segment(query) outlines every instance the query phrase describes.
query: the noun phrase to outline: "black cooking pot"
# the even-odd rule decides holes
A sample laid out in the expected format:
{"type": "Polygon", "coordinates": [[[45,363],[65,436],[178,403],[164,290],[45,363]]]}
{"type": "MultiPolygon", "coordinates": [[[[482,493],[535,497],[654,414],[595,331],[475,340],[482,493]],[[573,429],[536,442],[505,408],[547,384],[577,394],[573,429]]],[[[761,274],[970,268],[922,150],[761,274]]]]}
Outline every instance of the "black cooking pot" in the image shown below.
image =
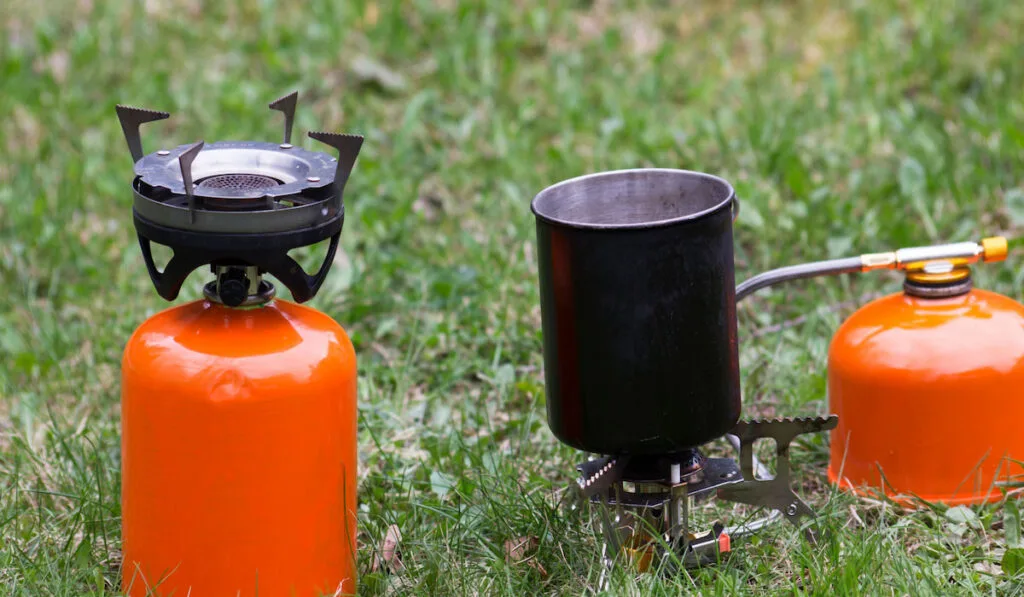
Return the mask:
{"type": "Polygon", "coordinates": [[[725,180],[707,174],[669,169],[636,169],[593,174],[561,182],[540,192],[530,205],[536,217],[548,420],[550,429],[563,442],[582,450],[602,454],[667,454],[699,446],[727,433],[737,422],[741,412],[732,226],[738,204],[733,189],[725,180]]]}

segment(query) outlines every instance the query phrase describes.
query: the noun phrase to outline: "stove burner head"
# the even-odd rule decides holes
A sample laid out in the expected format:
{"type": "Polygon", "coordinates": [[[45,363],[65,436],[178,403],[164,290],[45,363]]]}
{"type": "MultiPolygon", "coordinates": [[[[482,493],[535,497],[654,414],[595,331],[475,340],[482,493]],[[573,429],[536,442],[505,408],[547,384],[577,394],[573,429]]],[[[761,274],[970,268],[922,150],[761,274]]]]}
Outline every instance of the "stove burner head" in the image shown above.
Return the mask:
{"type": "Polygon", "coordinates": [[[225,174],[208,177],[202,180],[197,183],[196,187],[202,189],[230,189],[242,191],[258,191],[283,184],[279,180],[266,176],[255,174],[225,174]]]}
{"type": "Polygon", "coordinates": [[[684,479],[700,475],[709,460],[699,449],[688,449],[677,453],[658,456],[644,456],[638,455],[630,458],[622,475],[623,480],[640,482],[647,481],[670,481],[674,473],[684,479]]]}
{"type": "MultiPolygon", "coordinates": [[[[288,287],[297,302],[304,302],[315,296],[332,263],[344,221],[343,190],[364,139],[356,135],[310,132],[308,136],[338,150],[338,158],[293,146],[290,141],[297,96],[295,92],[270,104],[271,108],[285,113],[285,130],[283,143],[243,141],[200,142],[144,155],[138,128],[144,123],[168,118],[170,114],[119,105],[117,111],[134,163],[134,222],[149,272],[159,294],[168,301],[176,298],[186,277],[198,267],[209,264],[220,273],[224,266],[255,268],[255,275],[270,273],[288,287]],[[287,254],[289,250],[330,239],[327,257],[315,275],[309,275],[287,254]],[[151,252],[150,242],[167,245],[175,254],[162,272],[156,269],[151,252]]],[[[260,286],[256,280],[248,280],[254,288],[260,286]]]]}

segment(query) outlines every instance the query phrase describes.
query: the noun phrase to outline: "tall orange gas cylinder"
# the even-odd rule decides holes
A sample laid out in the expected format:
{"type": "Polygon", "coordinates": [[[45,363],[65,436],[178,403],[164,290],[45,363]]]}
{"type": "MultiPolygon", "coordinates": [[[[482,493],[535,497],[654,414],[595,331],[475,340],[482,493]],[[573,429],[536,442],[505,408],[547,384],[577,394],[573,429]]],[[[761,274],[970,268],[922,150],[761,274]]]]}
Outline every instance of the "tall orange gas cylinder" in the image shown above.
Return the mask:
{"type": "MultiPolygon", "coordinates": [[[[896,501],[910,506],[919,499],[952,505],[978,503],[1000,499],[999,482],[1024,473],[1024,392],[1024,306],[1008,297],[973,287],[969,265],[953,260],[922,263],[907,270],[903,291],[875,300],[854,313],[839,328],[830,345],[827,380],[829,407],[839,421],[831,436],[828,477],[845,488],[868,493],[882,491],[896,501]]],[[[1006,257],[1005,239],[988,239],[985,243],[986,262],[1006,257]]]]}
{"type": "Polygon", "coordinates": [[[129,596],[251,597],[276,595],[302,597],[356,593],[357,426],[356,356],[343,327],[326,315],[300,304],[315,296],[332,263],[344,220],[343,190],[361,146],[363,137],[323,133],[308,135],[338,150],[339,158],[293,146],[290,141],[296,93],[270,104],[286,114],[283,143],[239,142],[196,143],[144,155],[139,134],[140,124],[169,117],[165,113],[120,106],[116,109],[134,161],[134,223],[150,276],[163,299],[175,300],[186,277],[198,267],[209,266],[216,278],[204,287],[204,298],[162,311],[142,323],[125,346],[122,365],[122,454],[123,590],[129,596]],[[287,252],[328,240],[327,260],[310,276],[287,252]],[[153,261],[151,243],[169,246],[174,255],[161,272],[153,261]],[[295,302],[277,299],[267,273],[289,288],[295,302]]]}

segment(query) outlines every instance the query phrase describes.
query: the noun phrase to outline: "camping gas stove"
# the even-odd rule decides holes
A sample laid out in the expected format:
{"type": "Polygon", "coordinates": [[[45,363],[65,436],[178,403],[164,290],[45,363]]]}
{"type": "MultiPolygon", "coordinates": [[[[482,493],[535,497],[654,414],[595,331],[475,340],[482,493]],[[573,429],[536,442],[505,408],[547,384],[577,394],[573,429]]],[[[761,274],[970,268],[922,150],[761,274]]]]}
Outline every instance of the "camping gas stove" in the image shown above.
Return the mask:
{"type": "Polygon", "coordinates": [[[357,571],[357,362],[351,340],[338,322],[305,304],[316,295],[332,265],[345,219],[344,192],[364,139],[359,135],[310,131],[307,135],[338,153],[308,150],[290,143],[298,94],[292,93],[268,106],[284,113],[284,137],[278,141],[226,140],[171,146],[145,154],[140,133],[141,125],[170,118],[168,113],[121,105],[115,107],[132,159],[132,216],[146,268],[160,297],[174,302],[189,274],[208,264],[214,277],[203,288],[203,296],[162,310],[143,321],[126,342],[122,360],[121,400],[122,593],[128,595],[331,595],[355,592],[357,571]],[[320,244],[329,245],[319,268],[309,274],[288,252],[320,244]],[[151,245],[164,246],[172,255],[160,271],[151,245]],[[291,300],[279,298],[270,277],[291,293],[291,300]]]}
{"type": "MultiPolygon", "coordinates": [[[[667,562],[678,561],[690,568],[717,561],[730,552],[732,539],[755,531],[782,517],[800,528],[803,518],[813,518],[814,512],[791,489],[789,449],[793,440],[800,435],[833,429],[839,421],[835,415],[826,417],[740,421],[726,438],[739,452],[739,459],[706,457],[699,449],[689,449],[674,454],[657,456],[607,456],[586,461],[577,467],[580,476],[574,489],[580,499],[596,505],[608,550],[613,554],[624,554],[643,572],[659,557],[667,562]],[[775,511],[766,518],[734,528],[715,523],[712,528],[694,532],[691,528],[690,512],[694,505],[713,496],[728,501],[767,508],[775,511]],[[753,443],[763,437],[775,440],[777,460],[776,473],[772,476],[754,455],[753,443]]],[[[813,542],[818,537],[812,527],[806,527],[806,537],[813,542]]]]}
{"type": "Polygon", "coordinates": [[[198,142],[148,154],[143,153],[140,125],[169,118],[169,113],[118,105],[117,112],[135,167],[133,217],[146,267],[161,298],[175,300],[188,274],[207,263],[218,278],[203,288],[206,298],[233,307],[264,304],[274,297],[275,288],[261,277],[269,273],[289,289],[297,302],[306,302],[315,295],[325,279],[337,248],[344,220],[342,193],[364,140],[358,135],[309,131],[308,136],[338,151],[336,158],[325,153],[309,151],[290,144],[298,93],[289,94],[271,103],[269,107],[284,114],[284,131],[282,143],[239,141],[198,142]],[[318,271],[309,275],[287,252],[297,248],[313,245],[329,239],[326,258],[318,271]],[[156,268],[150,243],[168,246],[174,254],[162,272],[156,268]]]}

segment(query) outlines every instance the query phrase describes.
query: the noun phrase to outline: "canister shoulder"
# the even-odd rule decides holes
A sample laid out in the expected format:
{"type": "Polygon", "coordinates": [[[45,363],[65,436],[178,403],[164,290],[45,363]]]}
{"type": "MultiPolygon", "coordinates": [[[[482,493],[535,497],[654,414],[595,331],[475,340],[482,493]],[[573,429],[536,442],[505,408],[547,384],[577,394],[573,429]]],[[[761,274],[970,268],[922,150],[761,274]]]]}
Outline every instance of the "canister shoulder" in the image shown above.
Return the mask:
{"type": "Polygon", "coordinates": [[[858,310],[841,325],[833,339],[830,354],[830,367],[842,369],[848,367],[877,369],[958,373],[983,369],[1005,372],[1018,371],[1024,376],[1024,306],[1010,298],[990,291],[975,289],[964,295],[945,299],[918,298],[899,293],[877,299],[858,310]]]}
{"type": "Polygon", "coordinates": [[[172,381],[196,378],[219,368],[229,368],[236,374],[252,380],[266,380],[283,377],[309,380],[355,376],[356,356],[350,340],[342,327],[330,317],[310,308],[285,301],[277,301],[256,309],[243,310],[230,308],[204,301],[196,301],[168,309],[156,314],[139,326],[125,348],[123,366],[126,372],[137,371],[172,381]]]}

